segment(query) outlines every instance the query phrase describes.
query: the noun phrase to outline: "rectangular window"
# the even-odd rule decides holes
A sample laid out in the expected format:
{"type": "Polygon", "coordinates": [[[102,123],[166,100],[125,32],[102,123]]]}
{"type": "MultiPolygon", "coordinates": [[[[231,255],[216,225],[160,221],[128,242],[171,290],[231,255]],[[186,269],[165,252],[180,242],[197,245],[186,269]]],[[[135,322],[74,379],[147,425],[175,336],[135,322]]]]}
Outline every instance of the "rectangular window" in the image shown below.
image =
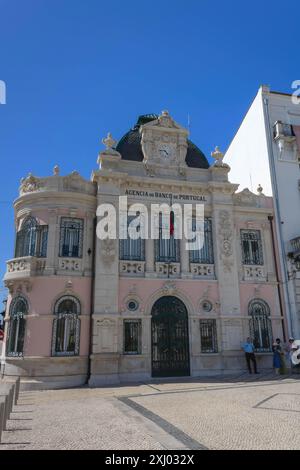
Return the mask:
{"type": "Polygon", "coordinates": [[[48,233],[48,226],[39,226],[38,229],[37,245],[36,250],[36,256],[39,257],[43,257],[41,258],[47,257],[47,253],[48,233]]]}
{"type": "Polygon", "coordinates": [[[141,354],[141,320],[124,320],[124,354],[141,354]]]}
{"type": "Polygon", "coordinates": [[[201,352],[204,353],[217,353],[218,351],[217,340],[217,335],[216,320],[214,319],[210,319],[206,320],[200,320],[200,326],[201,348],[201,352]]]}
{"type": "Polygon", "coordinates": [[[59,257],[66,257],[81,258],[83,250],[83,233],[84,221],[81,219],[65,218],[61,218],[60,235],[60,246],[59,257]]]}
{"type": "MultiPolygon", "coordinates": [[[[121,239],[119,242],[119,246],[120,252],[119,256],[120,260],[135,261],[145,261],[145,240],[140,238],[138,239],[132,239],[128,237],[127,239],[121,239]]],[[[128,216],[128,226],[132,220],[137,217],[132,216],[128,216]]]]}
{"type": "Polygon", "coordinates": [[[242,261],[244,265],[264,265],[263,259],[262,244],[261,238],[261,234],[260,230],[241,230],[242,257],[242,261]]]}
{"type": "MultiPolygon", "coordinates": [[[[190,261],[191,263],[210,264],[214,263],[213,245],[212,230],[212,222],[211,218],[204,218],[204,235],[203,246],[199,247],[198,249],[189,251],[190,261]]],[[[195,231],[196,229],[196,220],[193,216],[192,223],[192,230],[195,231]]]]}
{"type": "Polygon", "coordinates": [[[172,234],[170,229],[169,224],[163,225],[163,219],[161,213],[159,216],[159,239],[155,241],[155,256],[156,262],[175,262],[180,263],[180,240],[174,238],[174,229],[172,234]],[[169,235],[169,238],[164,238],[162,234],[166,234],[165,237],[169,235]],[[168,230],[169,228],[170,234],[167,234],[166,230],[168,230]]]}

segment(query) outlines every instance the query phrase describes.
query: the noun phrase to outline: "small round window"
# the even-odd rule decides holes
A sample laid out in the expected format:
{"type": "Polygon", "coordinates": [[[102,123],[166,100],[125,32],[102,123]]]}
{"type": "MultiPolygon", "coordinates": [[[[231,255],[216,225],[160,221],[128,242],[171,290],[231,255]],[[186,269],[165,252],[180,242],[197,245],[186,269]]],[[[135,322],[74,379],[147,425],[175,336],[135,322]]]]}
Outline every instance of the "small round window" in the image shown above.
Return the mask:
{"type": "Polygon", "coordinates": [[[130,300],[127,302],[127,306],[128,310],[132,311],[136,311],[138,309],[139,305],[137,301],[135,300],[130,300]]]}
{"type": "Polygon", "coordinates": [[[202,303],[202,307],[203,311],[207,312],[211,312],[211,311],[213,307],[211,302],[207,301],[203,301],[202,303]]]}

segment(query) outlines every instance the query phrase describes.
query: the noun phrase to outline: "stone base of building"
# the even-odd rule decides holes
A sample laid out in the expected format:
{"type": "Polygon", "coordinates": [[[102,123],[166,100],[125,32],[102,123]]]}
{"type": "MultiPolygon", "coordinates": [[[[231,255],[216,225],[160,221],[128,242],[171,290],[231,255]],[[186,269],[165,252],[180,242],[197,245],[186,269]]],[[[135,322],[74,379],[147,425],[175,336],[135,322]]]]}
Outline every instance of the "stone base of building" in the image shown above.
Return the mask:
{"type": "Polygon", "coordinates": [[[21,376],[21,390],[50,389],[77,387],[87,383],[88,371],[88,357],[15,357],[17,358],[10,357],[1,362],[1,375],[5,377],[16,376],[21,376]]]}
{"type": "MultiPolygon", "coordinates": [[[[151,368],[148,357],[126,357],[124,362],[124,356],[116,353],[93,355],[91,359],[91,374],[88,380],[88,370],[89,366],[87,357],[44,357],[6,358],[1,365],[1,375],[5,377],[16,376],[21,376],[21,390],[57,389],[79,387],[87,384],[91,387],[97,387],[130,383],[137,383],[182,380],[191,378],[214,376],[237,375],[247,371],[244,354],[237,352],[227,352],[222,354],[203,355],[192,357],[191,364],[191,372],[189,376],[181,377],[152,377],[151,368]]],[[[256,354],[258,371],[264,372],[272,370],[272,353],[256,354]]]]}

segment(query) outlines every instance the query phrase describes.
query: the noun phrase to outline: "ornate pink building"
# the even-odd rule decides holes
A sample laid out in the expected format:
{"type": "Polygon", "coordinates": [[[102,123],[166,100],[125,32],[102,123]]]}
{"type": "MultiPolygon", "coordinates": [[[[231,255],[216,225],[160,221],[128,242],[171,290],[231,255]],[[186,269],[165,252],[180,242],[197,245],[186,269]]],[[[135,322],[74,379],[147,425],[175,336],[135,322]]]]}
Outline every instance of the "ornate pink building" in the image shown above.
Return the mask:
{"type": "Polygon", "coordinates": [[[263,195],[261,188],[256,195],[246,189],[237,193],[238,185],[228,181],[229,166],[222,161],[222,155],[217,149],[213,154],[215,161],[210,167],[204,155],[188,138],[188,132],[174,121],[166,111],[159,116],[149,115],[140,117],[136,125],[116,145],[111,136],[103,140],[107,147],[99,156],[99,169],[93,173],[91,181],[84,180],[77,172],[62,177],[56,166],[53,176],[41,178],[30,175],[22,181],[19,198],[15,201],[16,246],[14,258],[8,261],[4,281],[9,291],[5,321],[5,349],[0,370],[6,375],[22,375],[23,387],[65,387],[88,383],[92,386],[110,383],[144,380],[159,376],[195,376],[239,371],[247,367],[239,345],[250,334],[254,339],[259,367],[272,367],[271,351],[272,337],[284,337],[284,317],[274,255],[276,248],[272,218],[273,214],[272,199],[263,195]],[[205,204],[205,228],[204,247],[187,252],[184,240],[169,239],[123,240],[100,240],[96,237],[97,207],[106,202],[118,209],[120,195],[127,195],[128,204],[141,203],[150,208],[151,203],[175,202],[179,204],[200,202],[205,204]]]}

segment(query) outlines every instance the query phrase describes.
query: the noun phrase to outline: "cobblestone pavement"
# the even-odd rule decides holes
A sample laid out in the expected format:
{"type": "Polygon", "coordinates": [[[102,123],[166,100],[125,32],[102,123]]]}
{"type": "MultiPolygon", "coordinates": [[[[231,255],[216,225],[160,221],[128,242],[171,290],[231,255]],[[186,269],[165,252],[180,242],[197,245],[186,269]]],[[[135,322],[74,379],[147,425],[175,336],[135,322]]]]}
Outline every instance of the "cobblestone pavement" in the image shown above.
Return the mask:
{"type": "Polygon", "coordinates": [[[95,389],[83,388],[65,390],[21,392],[19,402],[11,416],[7,430],[3,433],[0,451],[6,449],[110,449],[117,450],[146,449],[150,450],[175,449],[300,449],[300,436],[298,431],[300,423],[300,376],[275,376],[271,374],[256,376],[244,374],[238,377],[154,381],[150,383],[131,386],[108,387],[95,389]]]}

